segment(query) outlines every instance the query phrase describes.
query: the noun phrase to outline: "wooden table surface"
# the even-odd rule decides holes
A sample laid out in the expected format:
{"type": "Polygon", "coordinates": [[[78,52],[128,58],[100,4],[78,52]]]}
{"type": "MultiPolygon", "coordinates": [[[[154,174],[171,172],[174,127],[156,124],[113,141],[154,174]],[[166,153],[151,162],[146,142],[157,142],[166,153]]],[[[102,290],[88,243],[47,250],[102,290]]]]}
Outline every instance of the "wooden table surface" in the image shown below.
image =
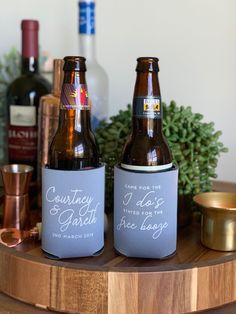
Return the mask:
{"type": "MultiPolygon", "coordinates": [[[[34,307],[35,306],[29,305],[24,303],[7,296],[5,294],[1,293],[0,294],[0,314],[55,314],[59,312],[50,311],[34,307]]],[[[194,314],[235,314],[236,312],[236,302],[221,307],[209,310],[194,312],[194,314]]],[[[119,313],[122,314],[126,314],[124,313],[119,313]]],[[[149,314],[151,313],[146,313],[149,314]]]]}
{"type": "MultiPolygon", "coordinates": [[[[32,306],[16,300],[2,293],[0,293],[0,314],[46,314],[55,313],[57,312],[50,311],[32,306]]],[[[231,314],[236,313],[236,302],[235,302],[223,306],[218,308],[201,311],[195,312],[193,313],[224,314],[231,314]]],[[[220,191],[227,191],[236,192],[236,184],[232,183],[215,182],[214,185],[214,189],[220,191]]],[[[122,314],[130,314],[128,313],[119,313],[122,314]]],[[[212,287],[213,290],[216,287],[212,287]]],[[[167,313],[165,314],[169,314],[171,313],[167,313]]]]}

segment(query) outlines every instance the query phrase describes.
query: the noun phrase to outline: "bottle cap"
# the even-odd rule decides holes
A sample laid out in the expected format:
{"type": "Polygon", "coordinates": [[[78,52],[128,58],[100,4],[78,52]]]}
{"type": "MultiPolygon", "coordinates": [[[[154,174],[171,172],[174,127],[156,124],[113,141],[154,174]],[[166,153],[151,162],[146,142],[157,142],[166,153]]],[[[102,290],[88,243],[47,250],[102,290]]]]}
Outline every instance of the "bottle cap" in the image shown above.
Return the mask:
{"type": "Polygon", "coordinates": [[[95,3],[95,0],[79,0],[79,3],[95,3]]]}
{"type": "Polygon", "coordinates": [[[38,38],[39,22],[36,20],[22,20],[21,24],[22,34],[22,57],[25,58],[29,58],[31,57],[38,58],[39,53],[38,50],[38,38]]]}
{"type": "Polygon", "coordinates": [[[80,1],[78,2],[79,6],[79,34],[94,35],[95,33],[95,1],[88,0],[86,1],[80,1]]]}
{"type": "Polygon", "coordinates": [[[36,20],[22,20],[21,25],[21,29],[24,30],[38,31],[39,29],[39,22],[36,20]]]}

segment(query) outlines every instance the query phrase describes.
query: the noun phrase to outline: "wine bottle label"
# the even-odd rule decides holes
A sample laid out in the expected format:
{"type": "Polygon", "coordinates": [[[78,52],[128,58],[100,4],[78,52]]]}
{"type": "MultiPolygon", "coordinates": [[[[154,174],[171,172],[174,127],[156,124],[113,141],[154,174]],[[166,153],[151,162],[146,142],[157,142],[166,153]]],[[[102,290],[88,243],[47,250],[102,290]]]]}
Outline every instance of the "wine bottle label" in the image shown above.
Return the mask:
{"type": "Polygon", "coordinates": [[[105,167],[103,166],[97,168],[88,170],[68,171],[42,168],[42,248],[46,254],[52,255],[56,258],[65,258],[89,256],[94,255],[104,247],[104,196],[105,174],[105,167]]]}
{"type": "Polygon", "coordinates": [[[90,103],[88,99],[88,95],[87,88],[86,84],[82,84],[78,85],[66,83],[62,85],[61,98],[61,108],[64,109],[73,109],[86,110],[90,110],[90,103]]]}
{"type": "Polygon", "coordinates": [[[144,118],[161,119],[162,117],[162,113],[161,98],[159,97],[143,97],[137,96],[139,97],[134,97],[133,104],[133,116],[139,118],[144,118]]]}
{"type": "Polygon", "coordinates": [[[79,4],[79,33],[82,34],[95,34],[95,4],[93,1],[89,2],[84,1],[80,1],[79,4]]]}
{"type": "Polygon", "coordinates": [[[35,126],[36,124],[36,107],[34,106],[24,106],[10,105],[10,125],[21,126],[35,126]]]}
{"type": "Polygon", "coordinates": [[[13,126],[9,125],[8,130],[8,150],[9,160],[19,161],[35,161],[37,158],[37,127],[33,127],[13,126]]]}
{"type": "Polygon", "coordinates": [[[148,173],[140,173],[128,171],[116,166],[114,173],[114,245],[117,251],[126,256],[130,257],[153,258],[164,258],[176,252],[177,228],[177,197],[178,175],[178,170],[174,166],[169,170],[164,172],[148,173]]]}
{"type": "Polygon", "coordinates": [[[8,127],[8,149],[9,161],[14,160],[14,161],[18,160],[19,162],[24,161],[35,161],[37,157],[37,137],[36,114],[36,106],[24,106],[10,105],[10,123],[8,127]]]}

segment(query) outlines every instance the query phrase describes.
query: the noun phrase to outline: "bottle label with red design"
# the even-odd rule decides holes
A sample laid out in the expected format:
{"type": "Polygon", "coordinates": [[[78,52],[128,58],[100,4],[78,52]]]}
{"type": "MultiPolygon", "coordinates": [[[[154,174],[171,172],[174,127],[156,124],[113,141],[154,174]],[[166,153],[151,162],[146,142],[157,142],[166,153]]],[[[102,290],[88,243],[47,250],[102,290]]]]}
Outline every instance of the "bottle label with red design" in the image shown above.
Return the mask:
{"type": "Polygon", "coordinates": [[[8,148],[9,160],[20,161],[32,161],[36,160],[37,156],[37,137],[36,114],[36,106],[22,106],[10,105],[10,123],[8,129],[8,148]]]}
{"type": "Polygon", "coordinates": [[[141,97],[139,96],[134,98],[133,103],[133,113],[134,117],[140,118],[144,118],[161,119],[162,117],[161,97],[141,97]]]}
{"type": "Polygon", "coordinates": [[[86,110],[90,110],[90,104],[88,98],[88,93],[86,84],[72,84],[66,83],[62,85],[61,98],[61,108],[64,109],[73,109],[86,110]]]}

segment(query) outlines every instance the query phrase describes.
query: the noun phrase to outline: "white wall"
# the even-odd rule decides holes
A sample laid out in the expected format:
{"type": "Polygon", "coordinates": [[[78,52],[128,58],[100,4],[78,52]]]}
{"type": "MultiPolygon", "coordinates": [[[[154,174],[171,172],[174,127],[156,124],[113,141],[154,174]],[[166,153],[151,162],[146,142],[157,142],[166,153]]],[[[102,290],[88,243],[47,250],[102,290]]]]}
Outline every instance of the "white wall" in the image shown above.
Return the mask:
{"type": "MultiPolygon", "coordinates": [[[[230,149],[229,153],[222,155],[219,161],[218,170],[218,176],[219,180],[236,181],[235,159],[236,153],[236,0],[116,0],[97,0],[97,55],[100,62],[107,71],[110,81],[110,114],[114,114],[132,100],[135,73],[136,57],[146,55],[160,57],[160,81],[163,100],[167,102],[173,99],[179,104],[192,106],[194,112],[199,112],[203,114],[206,122],[214,121],[216,129],[223,131],[222,141],[230,149]]],[[[0,0],[0,55],[8,51],[10,47],[15,46],[20,50],[20,20],[24,18],[34,18],[40,20],[40,41],[42,50],[48,50],[56,57],[62,57],[66,55],[77,54],[77,0],[42,0],[38,1],[24,0],[0,0]]]]}

